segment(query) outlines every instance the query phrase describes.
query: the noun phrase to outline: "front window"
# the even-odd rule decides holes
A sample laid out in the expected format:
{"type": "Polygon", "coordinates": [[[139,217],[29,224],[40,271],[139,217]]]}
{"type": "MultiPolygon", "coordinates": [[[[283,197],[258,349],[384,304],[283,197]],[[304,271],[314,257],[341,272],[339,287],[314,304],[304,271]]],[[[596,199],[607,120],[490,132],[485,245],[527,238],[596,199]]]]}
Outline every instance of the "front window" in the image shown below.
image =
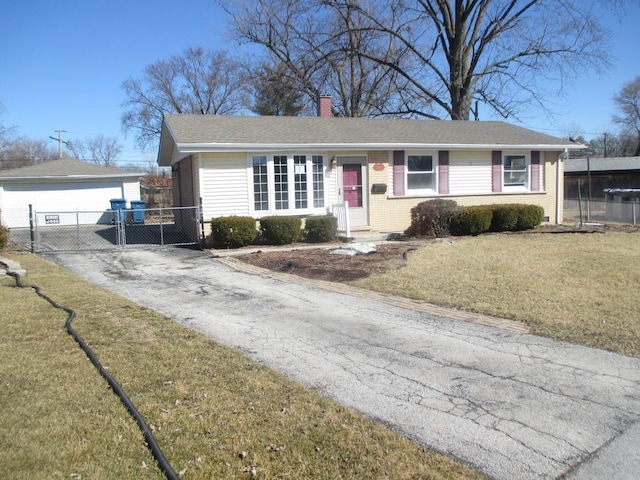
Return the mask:
{"type": "Polygon", "coordinates": [[[287,156],[281,155],[273,156],[275,193],[275,205],[277,210],[287,210],[289,207],[289,196],[288,173],[288,163],[287,156]]]}
{"type": "Polygon", "coordinates": [[[252,155],[251,160],[254,211],[280,213],[306,213],[316,209],[325,208],[325,172],[324,155],[318,155],[294,154],[296,155],[277,154],[279,155],[252,155]]]}
{"type": "Polygon", "coordinates": [[[435,190],[435,176],[433,156],[431,155],[407,155],[407,189],[410,191],[416,191],[435,190]]]}
{"type": "Polygon", "coordinates": [[[268,187],[267,164],[267,156],[254,156],[252,159],[254,194],[254,209],[257,211],[268,210],[268,187]]]}
{"type": "Polygon", "coordinates": [[[523,155],[505,155],[503,161],[503,182],[505,187],[528,187],[528,171],[526,157],[523,155]]]}
{"type": "Polygon", "coordinates": [[[312,159],[313,173],[313,203],[314,208],[320,208],[324,207],[324,163],[322,155],[313,155],[312,159]]]}
{"type": "Polygon", "coordinates": [[[306,155],[294,155],[294,174],[295,196],[295,208],[298,209],[307,208],[307,199],[308,195],[307,180],[307,172],[306,155]]]}

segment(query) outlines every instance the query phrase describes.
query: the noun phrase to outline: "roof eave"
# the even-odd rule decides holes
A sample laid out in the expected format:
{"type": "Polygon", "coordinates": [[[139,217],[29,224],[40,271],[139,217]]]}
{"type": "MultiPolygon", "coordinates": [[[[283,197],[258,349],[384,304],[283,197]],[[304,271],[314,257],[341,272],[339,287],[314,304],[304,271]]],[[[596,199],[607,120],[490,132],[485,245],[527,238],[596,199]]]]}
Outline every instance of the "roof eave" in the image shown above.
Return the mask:
{"type": "Polygon", "coordinates": [[[19,176],[4,176],[0,177],[0,181],[13,180],[82,180],[103,179],[126,178],[132,178],[136,177],[141,178],[146,175],[143,173],[125,173],[121,174],[101,175],[41,175],[19,176]]]}
{"type": "Polygon", "coordinates": [[[418,149],[441,150],[505,150],[518,149],[548,151],[581,150],[583,147],[572,144],[453,144],[435,143],[431,144],[423,143],[364,143],[360,144],[348,143],[289,143],[277,144],[271,143],[259,144],[253,143],[249,144],[221,143],[178,143],[171,155],[159,156],[159,164],[164,165],[160,161],[161,156],[166,159],[170,157],[171,161],[163,166],[167,166],[191,154],[198,153],[214,153],[286,151],[334,151],[407,150],[418,149]]]}
{"type": "Polygon", "coordinates": [[[185,157],[186,155],[180,155],[178,151],[173,132],[170,126],[163,116],[159,146],[158,150],[157,163],[159,166],[168,167],[185,157]]]}

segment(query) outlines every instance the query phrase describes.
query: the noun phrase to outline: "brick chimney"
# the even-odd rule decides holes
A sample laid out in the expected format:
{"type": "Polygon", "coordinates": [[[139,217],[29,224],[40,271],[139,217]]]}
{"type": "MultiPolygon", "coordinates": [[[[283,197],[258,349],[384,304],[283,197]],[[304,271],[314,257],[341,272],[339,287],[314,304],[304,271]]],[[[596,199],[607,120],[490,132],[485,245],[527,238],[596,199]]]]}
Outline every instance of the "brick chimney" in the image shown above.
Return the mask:
{"type": "Polygon", "coordinates": [[[319,95],[317,103],[317,113],[318,117],[332,117],[332,97],[328,95],[319,95]]]}

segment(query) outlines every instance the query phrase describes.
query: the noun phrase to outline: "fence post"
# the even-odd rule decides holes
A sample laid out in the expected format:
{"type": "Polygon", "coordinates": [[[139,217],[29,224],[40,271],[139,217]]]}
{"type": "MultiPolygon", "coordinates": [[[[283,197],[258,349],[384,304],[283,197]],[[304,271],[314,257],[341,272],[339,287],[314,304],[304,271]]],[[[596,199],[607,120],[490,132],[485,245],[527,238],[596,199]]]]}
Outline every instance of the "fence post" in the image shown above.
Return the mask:
{"type": "Polygon", "coordinates": [[[80,247],[80,229],[79,216],[79,212],[80,211],[76,210],[76,240],[77,248],[79,251],[80,247]]]}
{"type": "Polygon", "coordinates": [[[29,216],[30,238],[30,247],[31,253],[35,253],[35,232],[34,227],[33,212],[33,208],[32,204],[29,204],[29,216]]]}
{"type": "Polygon", "coordinates": [[[581,181],[579,177],[578,180],[578,197],[579,215],[579,219],[580,225],[582,228],[583,224],[582,205],[581,185],[581,181]]]}
{"type": "Polygon", "coordinates": [[[205,231],[203,215],[203,209],[202,196],[199,199],[199,204],[196,211],[197,221],[200,224],[196,228],[200,227],[198,242],[201,247],[204,247],[205,237],[205,231]]]}
{"type": "Polygon", "coordinates": [[[163,245],[164,245],[164,238],[163,219],[163,210],[161,206],[159,210],[160,220],[160,244],[163,245]]]}

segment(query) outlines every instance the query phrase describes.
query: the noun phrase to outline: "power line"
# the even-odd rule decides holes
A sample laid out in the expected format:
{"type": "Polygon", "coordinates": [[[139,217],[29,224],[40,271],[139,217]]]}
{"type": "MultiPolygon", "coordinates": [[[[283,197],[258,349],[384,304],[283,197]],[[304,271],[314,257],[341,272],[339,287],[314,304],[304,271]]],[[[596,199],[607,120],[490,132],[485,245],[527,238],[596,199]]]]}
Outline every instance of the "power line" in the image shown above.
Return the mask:
{"type": "Polygon", "coordinates": [[[66,130],[55,130],[58,134],[58,138],[53,137],[49,135],[49,138],[55,140],[53,141],[58,141],[58,144],[59,158],[62,158],[62,145],[63,143],[68,147],[70,148],[70,142],[69,142],[62,140],[62,133],[66,133],[66,130]]]}

